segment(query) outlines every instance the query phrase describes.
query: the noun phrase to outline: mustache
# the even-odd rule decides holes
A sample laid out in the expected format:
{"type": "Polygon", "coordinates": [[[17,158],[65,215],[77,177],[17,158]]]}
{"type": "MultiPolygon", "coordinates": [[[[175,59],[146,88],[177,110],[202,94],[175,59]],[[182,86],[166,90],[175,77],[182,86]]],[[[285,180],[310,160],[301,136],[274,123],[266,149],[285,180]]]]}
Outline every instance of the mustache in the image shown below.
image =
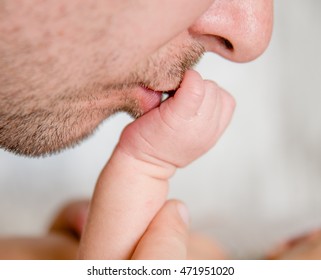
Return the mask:
{"type": "Polygon", "coordinates": [[[205,52],[205,48],[200,44],[195,44],[185,52],[177,57],[176,61],[168,71],[168,75],[170,76],[174,76],[175,77],[177,75],[182,78],[187,70],[188,70],[198,63],[201,58],[205,52]]]}
{"type": "Polygon", "coordinates": [[[113,86],[113,88],[119,90],[129,88],[136,86],[142,86],[157,91],[172,91],[178,88],[186,71],[190,69],[197,64],[205,52],[205,48],[199,42],[193,42],[179,48],[179,52],[177,52],[177,46],[168,48],[164,53],[155,55],[151,57],[146,61],[136,66],[134,70],[127,76],[123,82],[113,86]]]}
{"type": "Polygon", "coordinates": [[[190,69],[197,64],[205,52],[205,48],[199,43],[194,43],[188,46],[182,47],[182,50],[178,53],[173,55],[169,54],[165,57],[163,59],[159,60],[152,58],[150,59],[149,63],[151,71],[148,71],[148,67],[146,72],[154,72],[152,77],[147,75],[148,79],[143,80],[143,85],[149,88],[162,91],[175,90],[178,88],[184,76],[186,71],[190,69]]]}

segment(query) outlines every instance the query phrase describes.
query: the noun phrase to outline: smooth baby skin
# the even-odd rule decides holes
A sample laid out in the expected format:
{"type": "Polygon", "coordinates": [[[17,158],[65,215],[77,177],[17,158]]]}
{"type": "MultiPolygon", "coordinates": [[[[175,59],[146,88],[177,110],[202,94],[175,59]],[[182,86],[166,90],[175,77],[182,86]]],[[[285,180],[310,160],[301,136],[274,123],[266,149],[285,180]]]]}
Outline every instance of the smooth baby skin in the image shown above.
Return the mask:
{"type": "Polygon", "coordinates": [[[191,70],[186,72],[183,80],[174,97],[168,99],[158,107],[152,110],[126,127],[110,160],[103,170],[97,183],[87,223],[85,228],[80,247],[79,257],[87,259],[130,259],[135,252],[136,246],[152,220],[166,200],[168,189],[168,180],[175,172],[176,168],[185,166],[209,150],[217,141],[230,121],[235,105],[233,98],[226,92],[210,81],[203,80],[197,72],[191,70]],[[113,217],[107,220],[105,217],[113,217]],[[94,244],[91,240],[96,240],[94,244]]]}

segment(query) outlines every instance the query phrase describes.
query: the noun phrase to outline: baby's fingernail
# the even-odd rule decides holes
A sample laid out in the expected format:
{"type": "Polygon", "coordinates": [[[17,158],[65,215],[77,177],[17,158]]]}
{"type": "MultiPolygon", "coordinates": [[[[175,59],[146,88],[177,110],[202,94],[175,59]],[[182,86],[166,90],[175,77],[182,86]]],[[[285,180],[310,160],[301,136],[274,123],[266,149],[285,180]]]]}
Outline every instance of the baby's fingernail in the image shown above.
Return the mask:
{"type": "Polygon", "coordinates": [[[189,216],[189,212],[187,207],[182,203],[178,203],[177,205],[177,209],[182,219],[186,225],[189,225],[189,220],[190,220],[189,216]]]}

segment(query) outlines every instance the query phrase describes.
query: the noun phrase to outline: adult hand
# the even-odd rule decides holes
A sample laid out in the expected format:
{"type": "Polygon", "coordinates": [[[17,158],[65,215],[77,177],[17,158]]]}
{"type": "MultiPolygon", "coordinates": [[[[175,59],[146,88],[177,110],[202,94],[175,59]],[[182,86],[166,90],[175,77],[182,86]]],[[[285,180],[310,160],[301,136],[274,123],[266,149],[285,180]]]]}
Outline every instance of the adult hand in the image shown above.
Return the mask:
{"type": "Polygon", "coordinates": [[[159,260],[164,259],[224,259],[225,256],[222,250],[210,239],[198,234],[189,232],[188,225],[189,220],[186,207],[180,202],[173,200],[171,200],[166,202],[151,223],[138,244],[132,256],[132,259],[155,259],[159,260]]]}

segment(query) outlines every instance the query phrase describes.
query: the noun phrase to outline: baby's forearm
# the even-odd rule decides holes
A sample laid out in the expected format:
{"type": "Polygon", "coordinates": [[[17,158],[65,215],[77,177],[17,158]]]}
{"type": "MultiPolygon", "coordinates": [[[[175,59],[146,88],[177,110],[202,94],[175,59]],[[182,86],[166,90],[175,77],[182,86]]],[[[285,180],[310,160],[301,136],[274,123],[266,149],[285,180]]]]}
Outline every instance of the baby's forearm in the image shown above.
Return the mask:
{"type": "Polygon", "coordinates": [[[137,243],[164,202],[168,191],[168,179],[175,173],[176,167],[184,167],[209,150],[216,142],[230,121],[234,107],[234,102],[229,94],[212,82],[203,80],[197,72],[187,71],[181,84],[175,95],[164,102],[158,107],[152,110],[129,125],[125,129],[111,159],[102,172],[97,184],[87,226],[84,234],[80,251],[80,257],[84,258],[125,259],[129,258],[133,252],[137,243]],[[113,217],[107,220],[103,217],[113,217]]]}
{"type": "Polygon", "coordinates": [[[118,146],[114,152],[109,162],[105,167],[98,180],[88,220],[88,224],[85,229],[80,252],[80,257],[88,259],[108,259],[112,258],[121,259],[128,259],[133,252],[137,243],[147,228],[154,216],[165,202],[168,190],[168,178],[174,173],[176,168],[172,166],[165,168],[156,164],[138,159],[127,153],[118,146]],[[104,217],[114,217],[111,219],[105,220],[104,217]]]}

